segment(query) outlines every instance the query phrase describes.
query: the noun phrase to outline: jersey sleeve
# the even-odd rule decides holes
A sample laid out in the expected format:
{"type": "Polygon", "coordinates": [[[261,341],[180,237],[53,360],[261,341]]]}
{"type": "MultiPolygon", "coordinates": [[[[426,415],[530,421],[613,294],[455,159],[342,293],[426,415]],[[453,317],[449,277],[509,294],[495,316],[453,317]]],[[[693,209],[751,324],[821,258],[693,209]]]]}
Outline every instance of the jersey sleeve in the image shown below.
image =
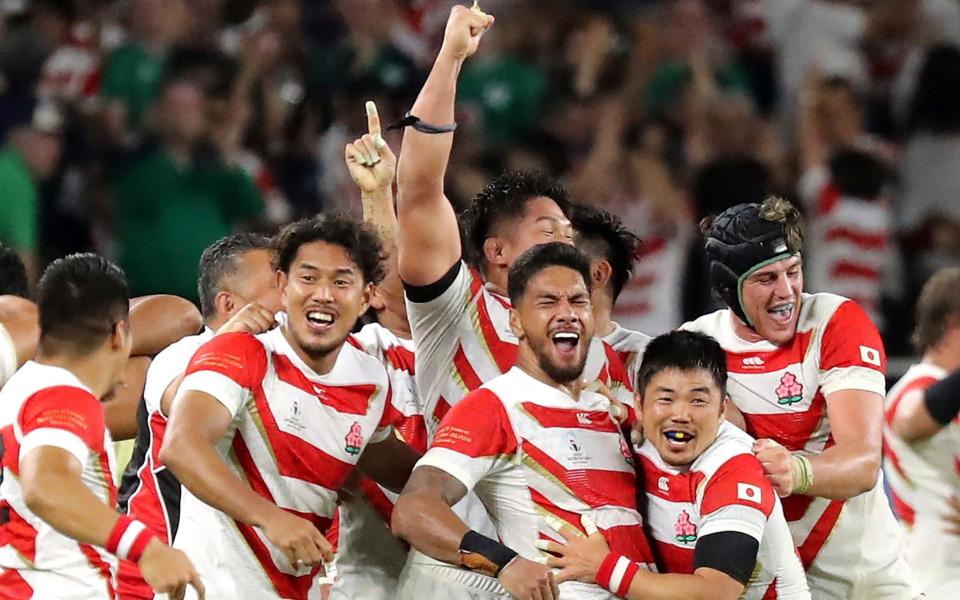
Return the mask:
{"type": "Polygon", "coordinates": [[[509,467],[516,456],[518,448],[517,439],[505,409],[496,395],[485,389],[479,389],[467,395],[446,414],[426,454],[422,457],[417,466],[432,466],[448,473],[460,481],[469,490],[486,477],[509,467]]]}
{"type": "Polygon", "coordinates": [[[234,416],[247,401],[255,388],[261,383],[266,371],[266,351],[262,344],[253,336],[247,333],[229,333],[215,337],[200,347],[191,359],[182,382],[177,393],[178,397],[189,391],[197,391],[206,393],[217,399],[234,416]]]}
{"type": "Polygon", "coordinates": [[[848,300],[840,305],[826,326],[821,340],[820,355],[821,391],[825,396],[834,392],[848,389],[869,391],[884,396],[886,391],[885,384],[886,357],[884,347],[878,330],[867,315],[855,302],[848,300]]]}
{"type": "Polygon", "coordinates": [[[772,512],[776,501],[775,492],[763,473],[762,467],[756,458],[749,454],[740,454],[725,462],[706,483],[700,505],[701,521],[699,536],[702,538],[714,533],[729,532],[738,532],[751,536],[760,542],[768,519],[772,512]]]}
{"type": "Polygon", "coordinates": [[[17,369],[17,362],[16,347],[12,338],[1,322],[0,324],[0,387],[4,384],[17,369]]]}
{"type": "Polygon", "coordinates": [[[83,464],[91,453],[103,450],[105,427],[105,419],[102,407],[96,397],[85,390],[71,386],[58,386],[44,389],[29,397],[22,407],[18,416],[19,426],[22,433],[19,457],[24,457],[33,449],[44,446],[56,447],[67,451],[83,464]]]}

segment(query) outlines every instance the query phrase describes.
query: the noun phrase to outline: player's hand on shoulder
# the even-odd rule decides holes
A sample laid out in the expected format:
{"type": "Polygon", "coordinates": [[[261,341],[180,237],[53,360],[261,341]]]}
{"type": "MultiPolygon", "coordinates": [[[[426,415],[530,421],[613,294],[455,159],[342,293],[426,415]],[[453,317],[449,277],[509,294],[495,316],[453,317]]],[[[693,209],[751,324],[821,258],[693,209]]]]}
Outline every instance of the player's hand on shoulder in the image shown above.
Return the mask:
{"type": "Polygon", "coordinates": [[[761,464],[765,475],[780,497],[786,497],[792,494],[795,484],[795,464],[792,454],[784,447],[771,439],[760,439],[755,442],[752,449],[756,457],[761,464]]]}
{"type": "Polygon", "coordinates": [[[440,53],[458,60],[467,58],[476,52],[482,35],[494,24],[494,17],[482,12],[475,1],[473,9],[460,5],[453,6],[445,28],[444,37],[440,53]]]}
{"type": "Polygon", "coordinates": [[[267,331],[273,328],[277,325],[275,317],[273,313],[258,303],[254,302],[244,306],[216,331],[217,335],[228,333],[242,332],[244,333],[259,334],[267,331]]]}
{"type": "Polygon", "coordinates": [[[319,565],[332,558],[333,552],[331,544],[312,523],[307,520],[288,512],[278,507],[264,524],[262,528],[264,535],[285,554],[287,558],[293,565],[311,567],[319,565]]]}
{"type": "Polygon", "coordinates": [[[513,560],[499,573],[498,578],[503,586],[511,595],[519,600],[554,600],[559,598],[558,586],[551,569],[543,564],[526,559],[518,556],[513,560]]]}
{"type": "Polygon", "coordinates": [[[188,585],[194,587],[200,600],[204,600],[205,592],[204,587],[194,566],[186,554],[179,550],[172,548],[155,538],[149,542],[142,555],[138,564],[145,581],[159,594],[167,594],[171,600],[177,600],[182,599],[188,585]]]}

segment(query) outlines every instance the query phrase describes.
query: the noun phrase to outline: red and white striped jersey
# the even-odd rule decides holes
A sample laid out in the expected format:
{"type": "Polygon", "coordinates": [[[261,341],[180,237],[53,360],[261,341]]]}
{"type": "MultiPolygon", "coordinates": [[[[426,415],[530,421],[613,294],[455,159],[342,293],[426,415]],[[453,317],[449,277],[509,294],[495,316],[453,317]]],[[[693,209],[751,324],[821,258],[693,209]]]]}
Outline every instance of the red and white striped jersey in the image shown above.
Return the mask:
{"type": "Polygon", "coordinates": [[[928,598],[953,598],[960,589],[960,536],[944,534],[952,526],[944,517],[954,511],[948,504],[949,497],[960,497],[960,417],[928,439],[908,444],[893,433],[891,426],[899,404],[906,395],[921,392],[948,374],[944,370],[930,363],[921,362],[912,366],[889,392],[886,404],[885,427],[884,468],[896,512],[907,532],[907,559],[928,598]]]}
{"type": "MultiPolygon", "coordinates": [[[[631,449],[609,414],[609,400],[600,394],[584,391],[579,400],[543,383],[515,367],[466,396],[444,418],[425,456],[417,464],[441,469],[460,481],[469,490],[474,490],[488,510],[502,542],[526,558],[535,560],[541,555],[534,545],[537,539],[563,540],[553,523],[555,518],[581,530],[580,517],[590,513],[612,550],[652,569],[653,559],[636,505],[636,477],[631,449]]],[[[612,598],[616,597],[600,586],[571,582],[560,585],[561,599],[612,598]]]]}
{"type": "Polygon", "coordinates": [[[116,558],[101,548],[74,540],[60,533],[38,517],[27,507],[19,479],[20,460],[32,450],[46,446],[59,448],[68,452],[82,464],[81,480],[105,505],[116,507],[117,493],[112,474],[115,468],[112,445],[101,404],[91,391],[68,370],[30,361],[14,374],[0,392],[0,426],[2,465],[0,477],[0,597],[20,600],[30,598],[56,598],[66,600],[112,599],[116,597],[113,581],[116,558]]]}
{"type": "MultiPolygon", "coordinates": [[[[340,349],[334,368],[324,376],[316,373],[300,359],[287,340],[282,327],[256,336],[240,333],[221,334],[202,346],[191,360],[177,396],[194,390],[212,395],[229,411],[233,421],[219,447],[227,463],[254,491],[284,509],[311,521],[321,532],[327,529],[335,515],[337,493],[354,469],[366,445],[380,441],[392,434],[388,424],[393,420],[388,377],[379,360],[347,343],[340,349]]],[[[191,555],[211,597],[289,598],[306,599],[316,585],[317,568],[299,567],[290,563],[280,550],[271,544],[258,528],[237,522],[186,494],[182,500],[180,525],[174,544],[191,555]]]]}
{"type": "MultiPolygon", "coordinates": [[[[796,333],[790,344],[779,347],[766,342],[746,342],[737,336],[732,325],[734,317],[729,309],[720,310],[683,325],[683,329],[699,331],[713,336],[727,352],[728,394],[745,418],[748,433],[757,438],[771,438],[793,452],[817,455],[833,444],[825,396],[843,390],[861,390],[884,395],[886,356],[878,331],[858,304],[834,294],[803,294],[796,333]]],[[[885,498],[881,478],[873,490],[844,501],[798,495],[785,498],[782,505],[812,589],[816,591],[819,579],[851,583],[864,572],[902,560],[902,542],[896,534],[897,526],[885,498]],[[869,540],[883,540],[874,545],[869,540]],[[862,551],[869,546],[871,553],[862,551]]]]}
{"type": "MultiPolygon", "coordinates": [[[[517,353],[517,340],[509,325],[510,300],[487,289],[479,273],[461,262],[458,274],[450,286],[434,299],[426,302],[407,302],[408,315],[416,348],[416,379],[428,432],[434,432],[445,414],[468,393],[507,371],[514,365],[517,353]]],[[[632,389],[626,369],[612,347],[595,338],[590,347],[584,374],[585,379],[606,383],[613,393],[627,402],[632,402],[632,389]]]]}
{"type": "Polygon", "coordinates": [[[804,272],[806,286],[813,291],[834,293],[851,299],[861,306],[879,328],[883,327],[881,307],[883,270],[893,263],[893,248],[889,243],[892,216],[889,205],[884,198],[866,199],[843,196],[829,178],[828,170],[823,166],[807,172],[799,183],[800,193],[808,209],[815,217],[810,220],[807,246],[809,250],[804,256],[804,272]]]}
{"type": "Polygon", "coordinates": [[[6,328],[0,322],[0,388],[10,378],[17,369],[18,360],[16,353],[16,347],[6,328]]]}
{"type": "Polygon", "coordinates": [[[652,338],[647,334],[625,328],[614,322],[614,330],[602,338],[603,342],[612,347],[626,368],[631,386],[635,391],[637,388],[637,376],[642,360],[645,349],[652,338]]]}
{"type": "Polygon", "coordinates": [[[810,599],[806,577],[793,543],[780,501],[751,450],[754,439],[729,423],[722,423],[714,442],[685,470],[666,465],[651,442],[645,441],[639,451],[647,502],[646,520],[655,545],[659,568],[668,573],[692,574],[695,569],[694,555],[697,541],[708,535],[724,532],[739,532],[755,538],[759,544],[756,566],[741,598],[745,600],[788,599],[810,599]]]}
{"type": "MultiPolygon", "coordinates": [[[[368,600],[388,600],[396,593],[398,579],[408,553],[402,543],[392,536],[389,526],[397,495],[368,478],[363,476],[351,491],[350,498],[342,499],[339,510],[336,568],[337,574],[331,594],[333,598],[364,598],[368,600]]],[[[393,406],[397,420],[392,424],[396,433],[419,454],[426,450],[426,432],[421,405],[414,378],[415,366],[414,343],[410,340],[401,338],[380,324],[370,323],[352,336],[362,349],[381,361],[390,379],[393,406]]]]}
{"type": "MultiPolygon", "coordinates": [[[[163,350],[153,359],[147,372],[143,394],[143,418],[140,423],[132,457],[124,473],[119,494],[121,511],[136,518],[158,534],[164,542],[170,544],[178,529],[181,497],[185,493],[176,477],[158,460],[167,422],[160,405],[163,394],[173,381],[184,373],[194,353],[205,343],[213,338],[214,332],[208,328],[200,334],[183,338],[163,350]]],[[[123,600],[153,600],[154,591],[143,578],[137,565],[123,559],[119,566],[117,578],[118,592],[123,600]]]]}

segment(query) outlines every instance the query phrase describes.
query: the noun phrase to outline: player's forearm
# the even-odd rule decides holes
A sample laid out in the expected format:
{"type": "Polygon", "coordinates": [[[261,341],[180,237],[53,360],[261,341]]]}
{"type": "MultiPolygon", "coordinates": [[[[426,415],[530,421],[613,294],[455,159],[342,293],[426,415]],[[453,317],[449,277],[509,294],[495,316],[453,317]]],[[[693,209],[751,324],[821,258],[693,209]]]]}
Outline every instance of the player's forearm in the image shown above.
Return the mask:
{"type": "Polygon", "coordinates": [[[402,493],[394,509],[391,524],[394,535],[403,539],[420,551],[436,559],[453,564],[458,564],[460,542],[469,529],[465,523],[455,514],[438,493],[427,488],[402,493]]]}
{"type": "Polygon", "coordinates": [[[743,587],[739,586],[739,591],[719,589],[715,582],[696,574],[664,574],[650,572],[642,569],[637,572],[632,581],[626,596],[627,600],[735,600],[740,597],[743,587]]]}
{"type": "Polygon", "coordinates": [[[141,356],[130,358],[125,365],[122,383],[117,386],[115,393],[110,399],[102,403],[106,420],[106,424],[113,440],[117,441],[131,439],[136,436],[139,426],[137,419],[137,413],[144,386],[147,371],[151,362],[150,357],[141,356]]]}
{"type": "Polygon", "coordinates": [[[224,461],[214,447],[201,435],[194,435],[171,428],[165,438],[160,454],[160,459],[192,494],[205,503],[239,521],[255,526],[262,526],[270,513],[278,509],[275,505],[252,490],[239,479],[224,461]]]}
{"type": "Polygon", "coordinates": [[[393,434],[386,439],[376,444],[371,444],[366,447],[358,465],[361,471],[381,485],[392,491],[399,493],[406,484],[420,456],[411,448],[393,434]]]}
{"type": "Polygon", "coordinates": [[[893,434],[908,444],[926,439],[934,435],[944,427],[932,417],[924,404],[922,393],[904,395],[898,406],[890,427],[893,434]]]}
{"type": "Polygon", "coordinates": [[[155,295],[131,300],[130,319],[130,327],[132,338],[131,356],[153,356],[171,344],[188,335],[196,333],[202,325],[202,318],[196,307],[186,299],[171,295],[155,295]]]}
{"type": "Polygon", "coordinates": [[[870,490],[876,485],[881,464],[881,451],[878,445],[866,441],[862,443],[846,444],[838,444],[824,451],[820,455],[809,458],[813,469],[813,482],[804,495],[836,499],[848,499],[870,490]]]}

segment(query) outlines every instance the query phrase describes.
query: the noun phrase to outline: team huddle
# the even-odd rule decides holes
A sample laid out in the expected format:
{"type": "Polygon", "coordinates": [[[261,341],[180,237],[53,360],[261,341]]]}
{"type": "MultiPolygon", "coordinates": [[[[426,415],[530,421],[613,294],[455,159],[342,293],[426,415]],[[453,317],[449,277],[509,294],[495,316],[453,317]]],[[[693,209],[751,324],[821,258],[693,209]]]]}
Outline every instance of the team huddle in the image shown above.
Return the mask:
{"type": "Polygon", "coordinates": [[[53,262],[40,279],[35,302],[0,297],[0,599],[290,598],[295,599],[738,599],[954,598],[960,587],[960,420],[960,270],[948,270],[931,279],[917,309],[923,358],[885,398],[886,355],[877,328],[855,302],[829,293],[803,293],[800,214],[783,198],[734,206],[702,224],[713,290],[726,306],[654,339],[619,326],[610,315],[638,254],[639,241],[613,214],[571,201],[561,184],[541,174],[510,173],[493,180],[459,216],[444,195],[444,177],[454,138],[457,76],[494,20],[479,9],[453,7],[438,57],[403,126],[399,159],[384,140],[375,106],[367,104],[369,131],[345,148],[345,163],[361,193],[364,221],[329,213],[290,224],[272,238],[238,233],[210,245],[200,259],[200,319],[191,319],[182,299],[164,296],[130,299],[121,269],[94,254],[73,255],[53,262]],[[118,488],[111,441],[123,419],[135,422],[136,447],[118,488]],[[896,515],[910,527],[905,537],[884,491],[880,460],[886,453],[896,515]],[[133,365],[144,366],[139,385],[130,385],[133,365]]]}

